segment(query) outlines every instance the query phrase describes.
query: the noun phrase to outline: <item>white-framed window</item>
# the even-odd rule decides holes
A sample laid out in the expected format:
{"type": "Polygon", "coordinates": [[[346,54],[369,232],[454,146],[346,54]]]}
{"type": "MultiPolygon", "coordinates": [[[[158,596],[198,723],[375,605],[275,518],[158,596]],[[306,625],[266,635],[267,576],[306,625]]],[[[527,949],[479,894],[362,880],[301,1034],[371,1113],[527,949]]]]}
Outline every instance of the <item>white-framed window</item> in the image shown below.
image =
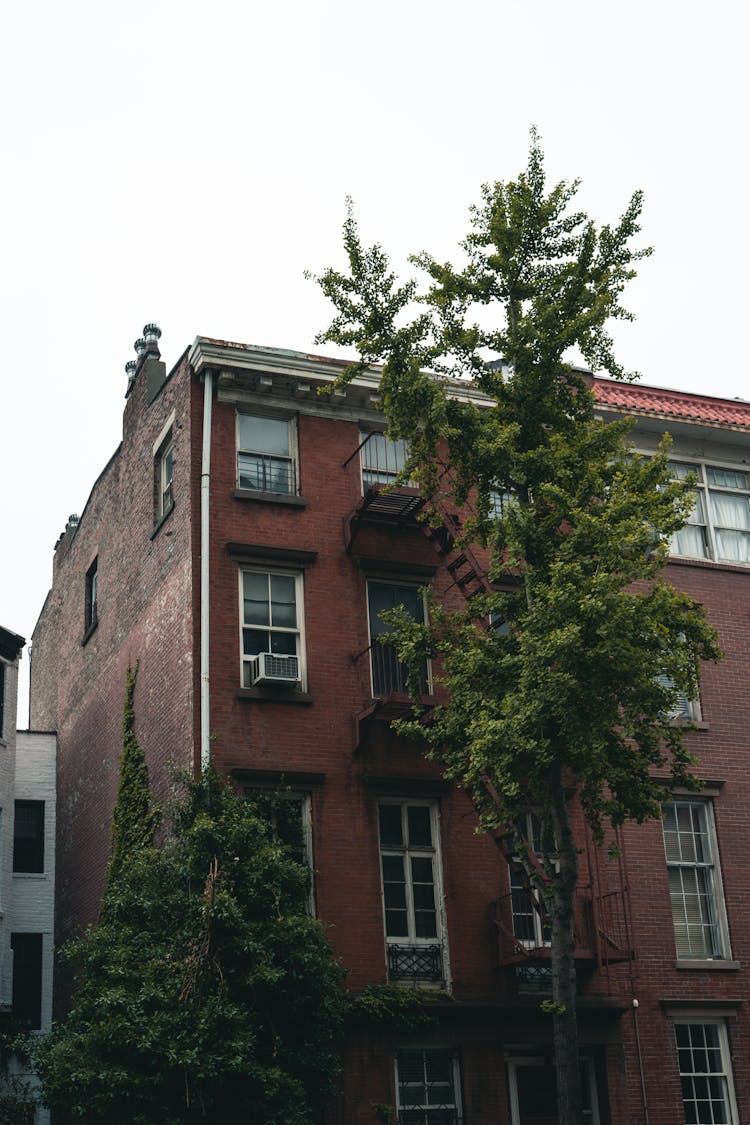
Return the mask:
{"type": "Polygon", "coordinates": [[[246,490],[294,495],[297,491],[296,450],[296,429],[292,419],[242,413],[237,414],[237,470],[238,488],[246,490]]]}
{"type": "Polygon", "coordinates": [[[671,472],[678,479],[685,479],[690,473],[698,477],[695,489],[695,505],[686,525],[672,537],[670,548],[672,555],[690,558],[705,558],[736,563],[750,563],[750,471],[736,467],[710,464],[700,461],[670,461],[671,472]]]}
{"type": "MultiPolygon", "coordinates": [[[[519,1049],[519,1053],[508,1058],[508,1079],[511,1125],[532,1125],[558,1121],[556,1094],[556,1074],[552,1059],[532,1052],[519,1049]]],[[[591,1059],[584,1057],[580,1061],[583,1120],[587,1125],[599,1125],[599,1116],[594,1069],[591,1059]]]]}
{"type": "Polygon", "coordinates": [[[462,1117],[459,1060],[452,1050],[441,1048],[399,1050],[396,1054],[396,1077],[398,1125],[461,1125],[462,1117]]]}
{"type": "Polygon", "coordinates": [[[155,521],[157,522],[168,514],[174,506],[173,475],[174,455],[174,444],[172,431],[171,427],[157,450],[154,463],[155,473],[155,521]]]}
{"type": "MultiPolygon", "coordinates": [[[[511,861],[509,872],[511,894],[511,911],[514,936],[528,948],[537,948],[551,944],[551,925],[538,890],[532,887],[520,859],[516,858],[511,861]]],[[[541,848],[541,824],[537,815],[529,811],[525,817],[523,830],[530,849],[539,855],[541,848]]]]}
{"type": "Polygon", "coordinates": [[[692,1019],[688,1022],[675,1022],[676,1046],[686,1125],[738,1125],[739,1119],[734,1091],[730,1053],[725,1022],[692,1019]]]}
{"type": "Polygon", "coordinates": [[[490,510],[489,514],[491,519],[501,519],[507,512],[508,506],[514,502],[514,495],[510,492],[491,489],[489,500],[490,510]]]}
{"type": "Polygon", "coordinates": [[[245,793],[255,804],[259,811],[270,823],[274,840],[288,848],[294,859],[309,870],[309,878],[307,893],[307,911],[311,916],[315,916],[312,820],[311,797],[309,793],[286,789],[246,788],[245,793]]]}
{"type": "Polygon", "coordinates": [[[240,598],[242,687],[251,687],[259,683],[304,687],[306,680],[304,662],[302,575],[298,572],[244,567],[240,572],[240,598]]]}
{"type": "Polygon", "coordinates": [[[730,957],[728,932],[724,903],[712,804],[708,799],[679,798],[664,805],[663,830],[677,955],[678,959],[726,959],[730,957]]]}
{"type": "Polygon", "coordinates": [[[408,457],[408,446],[404,439],[393,440],[378,431],[369,433],[360,433],[360,452],[363,492],[375,485],[391,485],[404,468],[408,457]]]}
{"type": "Polygon", "coordinates": [[[390,980],[439,981],[444,979],[444,922],[438,808],[436,803],[426,800],[382,799],[378,806],[379,835],[388,975],[390,980]]]}
{"type": "MultiPolygon", "coordinates": [[[[423,623],[426,617],[425,599],[422,590],[415,585],[374,580],[368,580],[368,611],[373,699],[396,693],[408,693],[409,668],[399,660],[397,650],[393,645],[380,643],[378,637],[392,633],[392,629],[381,617],[382,613],[400,606],[416,621],[423,623]]],[[[429,686],[430,672],[429,665],[425,664],[420,674],[426,690],[429,686]]]]}

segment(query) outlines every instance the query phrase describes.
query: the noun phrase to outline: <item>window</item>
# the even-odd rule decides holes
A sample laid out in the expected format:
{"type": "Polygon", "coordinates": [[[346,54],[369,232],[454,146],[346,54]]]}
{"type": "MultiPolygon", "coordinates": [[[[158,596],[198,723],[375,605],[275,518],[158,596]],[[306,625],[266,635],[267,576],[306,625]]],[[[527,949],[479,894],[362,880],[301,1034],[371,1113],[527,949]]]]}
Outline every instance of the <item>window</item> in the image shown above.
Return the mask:
{"type": "MultiPolygon", "coordinates": [[[[551,929],[549,920],[538,891],[530,886],[529,879],[519,859],[515,858],[510,865],[509,871],[511,894],[511,910],[514,936],[526,946],[532,948],[549,945],[551,940],[551,929]]],[[[526,815],[524,830],[529,847],[539,855],[541,845],[541,824],[537,815],[529,811],[526,815]]]]}
{"type": "Polygon", "coordinates": [[[396,1070],[399,1125],[460,1125],[461,1119],[459,1060],[447,1049],[399,1050],[396,1056],[396,1070]]]}
{"type": "Polygon", "coordinates": [[[363,492],[376,485],[391,485],[405,467],[408,455],[408,448],[405,439],[392,440],[382,433],[360,433],[361,449],[361,460],[363,492]]]}
{"type": "Polygon", "coordinates": [[[307,894],[307,913],[314,916],[312,829],[310,795],[288,791],[248,789],[245,794],[253,801],[261,815],[267,819],[271,826],[273,839],[287,848],[296,862],[308,869],[309,875],[307,894]]]}
{"type": "MultiPolygon", "coordinates": [[[[552,1060],[539,1055],[522,1055],[516,1057],[511,1057],[508,1062],[509,1094],[511,1113],[511,1125],[550,1125],[558,1120],[555,1069],[552,1060]]],[[[594,1069],[591,1059],[581,1058],[580,1063],[582,1106],[582,1122],[597,1125],[599,1120],[594,1069]]]]}
{"type": "MultiPolygon", "coordinates": [[[[373,697],[378,698],[394,693],[407,693],[409,670],[407,666],[399,661],[395,646],[380,643],[378,637],[392,633],[392,629],[380,616],[383,612],[402,606],[414,620],[422,623],[425,619],[424,599],[420,589],[415,586],[369,581],[368,586],[368,603],[373,697]]],[[[429,680],[429,670],[426,664],[420,672],[426,690],[429,680]]]]}
{"type": "Polygon", "coordinates": [[[692,1125],[736,1125],[739,1121],[734,1095],[729,1048],[725,1023],[696,1021],[675,1024],[676,1044],[686,1124],[692,1125]]]}
{"type": "Polygon", "coordinates": [[[750,563],[750,472],[700,463],[669,462],[674,476],[683,480],[691,473],[696,475],[695,505],[686,525],[672,537],[671,554],[692,558],[708,558],[737,563],[750,563]]]}
{"type": "Polygon", "coordinates": [[[438,813],[436,804],[424,801],[382,801],[379,806],[379,830],[384,907],[384,914],[389,980],[438,981],[444,977],[441,945],[442,924],[440,912],[441,878],[439,860],[438,813]]]}
{"type": "Polygon", "coordinates": [[[90,566],[86,574],[85,585],[85,631],[89,631],[95,627],[98,621],[98,559],[95,559],[90,566]]]}
{"type": "Polygon", "coordinates": [[[42,968],[43,935],[38,933],[11,933],[11,947],[13,951],[12,1011],[15,1018],[28,1022],[31,1028],[38,1030],[41,1026],[42,968]]]}
{"type": "Polygon", "coordinates": [[[245,414],[238,414],[238,485],[240,489],[286,494],[296,493],[295,464],[292,445],[293,434],[291,420],[245,414]]]}
{"type": "Polygon", "coordinates": [[[250,687],[258,683],[275,684],[279,686],[299,684],[303,682],[301,629],[302,583],[301,575],[293,573],[248,569],[241,572],[242,670],[242,686],[250,687]]]}
{"type": "Polygon", "coordinates": [[[514,497],[512,493],[505,491],[500,491],[491,489],[489,499],[489,511],[490,519],[502,519],[507,513],[508,506],[513,503],[514,497]]]}
{"type": "MultiPolygon", "coordinates": [[[[673,706],[669,712],[669,717],[679,722],[700,722],[701,714],[699,701],[690,699],[687,694],[679,692],[677,695],[673,706]]],[[[656,678],[662,686],[674,688],[674,683],[671,678],[665,675],[661,675],[656,678]]]]}
{"type": "Polygon", "coordinates": [[[13,870],[17,873],[44,873],[44,833],[45,805],[44,801],[15,800],[14,831],[13,870]]]}
{"type": "Polygon", "coordinates": [[[155,515],[155,522],[161,521],[174,507],[173,479],[174,450],[173,431],[171,425],[165,436],[159,443],[155,454],[154,465],[155,515]]]}
{"type": "Polygon", "coordinates": [[[713,809],[708,801],[697,799],[680,799],[664,805],[663,827],[677,955],[681,959],[723,959],[729,956],[729,947],[713,819],[713,809]]]}

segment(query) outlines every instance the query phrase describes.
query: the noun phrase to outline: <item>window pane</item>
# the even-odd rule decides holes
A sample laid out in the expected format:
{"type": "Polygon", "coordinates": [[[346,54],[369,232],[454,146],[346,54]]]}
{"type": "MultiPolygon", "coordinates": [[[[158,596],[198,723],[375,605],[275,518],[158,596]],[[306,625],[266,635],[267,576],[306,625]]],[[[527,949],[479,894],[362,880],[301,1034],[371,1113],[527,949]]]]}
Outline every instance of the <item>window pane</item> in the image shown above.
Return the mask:
{"type": "Polygon", "coordinates": [[[295,580],[292,576],[278,575],[270,575],[271,589],[271,624],[276,627],[296,628],[296,607],[295,580]]]}
{"type": "Polygon", "coordinates": [[[717,552],[718,557],[726,561],[743,563],[750,562],[750,533],[742,531],[735,531],[717,528],[716,532],[717,552]]]}
{"type": "Polygon", "coordinates": [[[269,576],[263,573],[245,572],[243,576],[244,594],[244,619],[247,624],[260,625],[270,625],[269,604],[269,576]]]}
{"type": "Polygon", "coordinates": [[[29,801],[17,800],[14,806],[14,826],[13,871],[20,873],[44,873],[44,823],[45,803],[41,801],[29,801]]]}
{"type": "Polygon", "coordinates": [[[685,480],[691,473],[700,480],[701,475],[700,466],[688,463],[670,461],[668,467],[673,477],[679,480],[685,480]]]}
{"type": "Polygon", "coordinates": [[[295,633],[270,633],[270,652],[279,655],[291,655],[293,656],[297,654],[297,638],[295,633]]]}
{"type": "Polygon", "coordinates": [[[430,809],[426,806],[409,806],[407,814],[408,822],[409,844],[413,847],[421,846],[428,847],[432,846],[431,822],[430,809]]]}
{"type": "Polygon", "coordinates": [[[737,495],[729,493],[711,491],[709,494],[712,518],[714,523],[717,527],[750,530],[750,498],[744,495],[737,495]]]}
{"type": "Polygon", "coordinates": [[[289,456],[289,423],[285,420],[239,415],[240,446],[241,450],[284,456],[289,456]]]}
{"type": "Polygon", "coordinates": [[[708,483],[711,485],[740,489],[746,489],[748,486],[748,476],[745,472],[711,466],[707,466],[706,471],[708,483]]]}
{"type": "Polygon", "coordinates": [[[394,856],[384,855],[382,858],[382,865],[384,882],[389,883],[399,883],[403,885],[405,882],[403,859],[401,856],[394,856]]]}
{"type": "Polygon", "coordinates": [[[380,845],[387,847],[399,846],[403,845],[401,807],[397,805],[381,805],[379,809],[380,845]]]}

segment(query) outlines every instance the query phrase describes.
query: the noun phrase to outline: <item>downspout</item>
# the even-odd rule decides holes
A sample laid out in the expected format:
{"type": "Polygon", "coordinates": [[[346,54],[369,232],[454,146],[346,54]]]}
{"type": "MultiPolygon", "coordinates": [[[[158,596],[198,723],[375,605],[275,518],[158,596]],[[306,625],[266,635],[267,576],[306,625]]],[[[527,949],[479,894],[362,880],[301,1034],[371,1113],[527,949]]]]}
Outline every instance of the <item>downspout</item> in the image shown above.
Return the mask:
{"type": "Polygon", "coordinates": [[[210,695],[209,672],[209,557],[210,469],[213,373],[208,367],[203,374],[204,390],[201,476],[201,529],[200,552],[200,714],[201,770],[205,771],[210,763],[210,695]]]}
{"type": "Polygon", "coordinates": [[[638,1014],[639,1002],[635,997],[632,1001],[633,1018],[638,1061],[642,1100],[645,1125],[649,1125],[649,1113],[642,1054],[638,1022],[638,1014]]]}

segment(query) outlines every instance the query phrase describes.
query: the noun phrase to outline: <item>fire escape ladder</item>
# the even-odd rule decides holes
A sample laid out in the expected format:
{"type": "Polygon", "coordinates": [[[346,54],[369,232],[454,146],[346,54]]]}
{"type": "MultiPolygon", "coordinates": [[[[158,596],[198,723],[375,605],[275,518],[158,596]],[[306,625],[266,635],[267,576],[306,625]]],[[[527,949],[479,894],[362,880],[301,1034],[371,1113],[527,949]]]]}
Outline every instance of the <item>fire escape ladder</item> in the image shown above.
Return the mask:
{"type": "Polygon", "coordinates": [[[632,935],[630,898],[620,828],[614,829],[614,846],[616,854],[616,871],[605,875],[607,885],[603,885],[602,863],[598,861],[601,849],[593,843],[590,828],[587,828],[587,852],[591,890],[591,905],[593,938],[596,946],[597,961],[606,978],[608,992],[612,991],[611,969],[614,965],[629,964],[631,973],[634,954],[632,935]]]}
{"type": "MultiPolygon", "coordinates": [[[[433,527],[428,520],[424,525],[425,533],[437,550],[445,560],[445,566],[452,579],[451,587],[457,587],[467,600],[480,593],[489,593],[493,589],[485,569],[469,545],[461,542],[462,521],[458,515],[448,507],[445,497],[446,493],[442,492],[431,498],[430,506],[440,520],[433,527]]],[[[450,468],[444,464],[440,477],[441,482],[450,472],[450,468]]],[[[469,513],[474,514],[468,501],[464,506],[469,513]]]]}

